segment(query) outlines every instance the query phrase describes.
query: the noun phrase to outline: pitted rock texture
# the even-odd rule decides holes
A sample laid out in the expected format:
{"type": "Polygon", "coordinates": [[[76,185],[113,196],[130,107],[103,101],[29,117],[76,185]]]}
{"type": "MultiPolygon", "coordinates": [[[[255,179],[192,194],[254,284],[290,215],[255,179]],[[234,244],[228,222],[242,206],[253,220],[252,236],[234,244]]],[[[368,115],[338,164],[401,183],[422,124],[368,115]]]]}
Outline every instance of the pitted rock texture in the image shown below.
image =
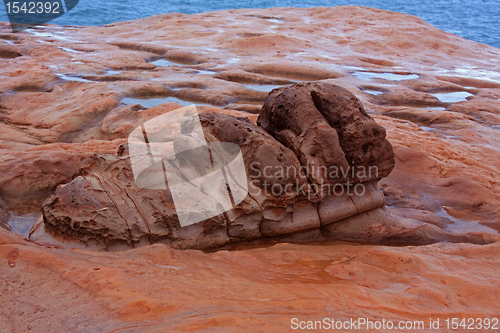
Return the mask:
{"type": "MultiPolygon", "coordinates": [[[[141,188],[135,182],[127,146],[120,147],[118,155],[106,154],[95,154],[83,162],[72,181],[61,187],[43,203],[44,228],[40,222],[33,230],[31,239],[57,242],[43,237],[55,237],[61,244],[77,242],[80,246],[112,251],[156,243],[164,243],[176,248],[215,249],[241,242],[271,237],[306,240],[334,239],[373,242],[409,242],[419,244],[444,240],[461,241],[469,238],[450,234],[432,223],[418,221],[396,211],[396,216],[384,209],[385,199],[377,186],[378,179],[389,174],[394,166],[394,155],[392,147],[385,137],[385,129],[368,116],[357,98],[341,87],[325,83],[294,84],[293,86],[272,91],[267,100],[258,121],[259,127],[247,119],[219,113],[201,113],[200,120],[207,143],[229,142],[238,145],[241,150],[247,174],[248,194],[244,200],[229,211],[199,223],[181,227],[170,191],[141,188]],[[368,169],[373,166],[383,171],[369,177],[353,173],[337,176],[329,171],[327,180],[315,169],[336,170],[349,170],[354,167],[368,169]],[[347,158],[360,164],[349,165],[347,158]]],[[[188,167],[200,168],[204,166],[190,166],[179,156],[167,163],[183,174],[188,167]]],[[[208,199],[213,184],[211,178],[203,180],[200,187],[208,199]]],[[[486,243],[497,240],[493,237],[474,236],[468,240],[477,243],[486,243]]],[[[177,137],[172,140],[174,151],[187,143],[177,137]]],[[[189,118],[181,126],[181,133],[184,137],[191,126],[189,118]]],[[[212,159],[218,159],[216,153],[212,150],[212,159]]]]}
{"type": "Polygon", "coordinates": [[[222,215],[201,223],[181,228],[178,221],[174,205],[169,191],[146,190],[137,186],[133,177],[129,158],[121,158],[111,154],[95,154],[84,161],[73,181],[66,185],[58,188],[55,195],[45,201],[43,207],[45,226],[47,231],[62,238],[76,239],[92,247],[110,250],[117,250],[160,242],[169,244],[177,248],[215,248],[226,244],[229,239],[226,233],[227,222],[222,215]]]}
{"type": "Polygon", "coordinates": [[[354,95],[344,88],[323,82],[299,84],[273,90],[264,105],[257,123],[278,140],[295,152],[303,165],[310,169],[325,166],[334,166],[345,171],[352,167],[376,168],[377,172],[373,175],[346,172],[347,177],[337,177],[330,179],[321,173],[309,172],[311,176],[311,181],[317,184],[324,183],[334,183],[350,180],[356,182],[362,182],[375,181],[387,176],[393,170],[395,162],[391,144],[386,138],[386,129],[377,124],[366,112],[360,101],[354,95]]]}

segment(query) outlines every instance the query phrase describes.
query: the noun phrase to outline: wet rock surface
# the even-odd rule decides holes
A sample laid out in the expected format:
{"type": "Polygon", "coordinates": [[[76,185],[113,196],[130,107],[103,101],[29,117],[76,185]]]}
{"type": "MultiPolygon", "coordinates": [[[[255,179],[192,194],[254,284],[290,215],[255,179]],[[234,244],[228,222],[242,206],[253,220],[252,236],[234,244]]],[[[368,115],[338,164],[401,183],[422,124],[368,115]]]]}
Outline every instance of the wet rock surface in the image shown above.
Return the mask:
{"type": "Polygon", "coordinates": [[[28,242],[0,228],[0,254],[4,293],[0,298],[2,327],[9,333],[30,327],[34,330],[55,329],[85,332],[89,330],[123,330],[128,332],[185,331],[205,332],[215,328],[237,327],[238,331],[255,332],[257,327],[280,332],[289,330],[292,318],[303,320],[322,320],[326,312],[335,314],[334,320],[363,317],[381,321],[420,320],[426,323],[432,318],[480,316],[496,317],[500,283],[498,272],[500,251],[497,243],[488,245],[456,244],[437,244],[415,247],[396,247],[334,243],[318,243],[313,245],[279,244],[270,247],[211,253],[191,250],[176,250],[161,243],[121,252],[98,252],[50,248],[28,242]]]}
{"type": "MultiPolygon", "coordinates": [[[[162,243],[113,253],[61,248],[41,238],[36,243],[0,228],[1,326],[6,331],[103,331],[208,331],[216,326],[241,331],[289,331],[291,318],[304,312],[304,320],[316,320],[333,315],[340,320],[359,317],[418,320],[498,316],[498,242],[480,246],[496,239],[500,225],[500,118],[498,112],[500,93],[500,50],[443,32],[415,17],[368,8],[339,6],[334,8],[243,10],[187,15],[173,13],[100,27],[62,27],[46,25],[12,35],[9,25],[0,23],[0,219],[15,233],[20,222],[41,221],[41,203],[75,175],[87,188],[72,188],[89,198],[99,198],[117,207],[128,202],[119,188],[128,182],[114,179],[111,171],[80,163],[103,160],[102,167],[117,165],[116,170],[126,174],[127,149],[119,149],[136,125],[194,101],[200,111],[244,117],[255,123],[271,89],[306,81],[326,82],[346,88],[361,101],[367,114],[386,130],[386,138],[393,147],[395,162],[393,171],[377,183],[384,197],[375,193],[368,202],[386,201],[386,207],[356,214],[352,202],[361,205],[359,198],[318,197],[316,209],[309,201],[288,200],[285,210],[262,210],[252,202],[225,218],[227,229],[219,238],[203,239],[206,248],[227,242],[241,250],[210,253],[188,250],[176,250],[162,243]],[[322,227],[311,214],[299,218],[312,229],[291,233],[290,211],[312,212],[315,208],[322,227]],[[360,241],[399,243],[402,247],[321,242],[332,237],[360,241]],[[296,242],[314,239],[314,245],[276,244],[272,242],[296,242]],[[456,242],[413,247],[407,244],[441,241],[456,242]],[[101,198],[98,189],[120,194],[101,198]],[[257,228],[264,215],[269,222],[267,228],[257,228]]],[[[120,235],[140,245],[151,241],[143,236],[145,221],[132,237],[119,219],[111,222],[122,227],[120,235]]],[[[76,211],[63,211],[55,202],[54,220],[68,214],[81,227],[76,211]]],[[[211,128],[227,122],[207,113],[204,128],[211,128]]],[[[197,231],[192,229],[176,247],[188,247],[197,231]]],[[[97,249],[91,235],[105,232],[88,227],[84,238],[97,249]]],[[[100,206],[93,202],[82,208],[88,218],[100,206]]],[[[122,240],[108,245],[113,250],[132,247],[122,240]]],[[[74,248],[78,242],[62,239],[60,244],[74,248]]],[[[290,151],[274,135],[264,134],[290,151]]],[[[125,211],[139,220],[137,211],[125,211]]],[[[274,154],[276,145],[265,148],[274,154]]],[[[175,236],[175,230],[162,233],[175,236]]]]}

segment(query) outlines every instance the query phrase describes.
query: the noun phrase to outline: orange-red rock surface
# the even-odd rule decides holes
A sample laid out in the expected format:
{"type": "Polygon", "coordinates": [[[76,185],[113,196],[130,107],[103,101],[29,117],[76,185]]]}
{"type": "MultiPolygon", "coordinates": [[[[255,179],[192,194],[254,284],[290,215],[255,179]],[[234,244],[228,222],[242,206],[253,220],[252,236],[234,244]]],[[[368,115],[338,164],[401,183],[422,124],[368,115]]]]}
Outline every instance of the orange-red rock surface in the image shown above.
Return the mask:
{"type": "Polygon", "coordinates": [[[32,331],[116,332],[285,332],[290,331],[292,317],[302,320],[344,319],[364,317],[374,320],[422,320],[428,325],[429,318],[470,317],[498,317],[498,300],[500,295],[499,248],[497,244],[481,246],[466,244],[438,244],[421,247],[360,246],[348,244],[329,244],[307,245],[279,244],[270,247],[229,252],[223,251],[208,254],[192,250],[174,250],[165,245],[158,244],[124,252],[98,253],[82,250],[50,249],[7,236],[3,230],[0,251],[2,258],[2,326],[5,331],[22,332],[31,327],[32,331]]]}
{"type": "MultiPolygon", "coordinates": [[[[0,222],[27,236],[26,230],[15,229],[18,221],[35,222],[40,202],[60,185],[69,182],[81,161],[95,152],[115,152],[136,124],[177,106],[161,102],[193,102],[209,105],[200,108],[248,117],[254,121],[270,89],[299,81],[323,80],[345,87],[360,98],[369,114],[386,129],[396,157],[396,167],[388,177],[379,181],[389,207],[395,214],[446,227],[450,231],[494,241],[500,227],[500,50],[445,33],[412,16],[357,7],[299,9],[239,10],[192,15],[168,14],[100,27],[59,27],[50,25],[14,34],[6,23],[0,29],[0,222]]],[[[308,245],[280,244],[260,248],[208,253],[174,250],[160,244],[117,253],[99,253],[83,250],[59,249],[37,244],[0,228],[0,305],[3,332],[42,331],[149,331],[154,332],[177,331],[288,331],[292,317],[304,320],[343,319],[354,317],[423,320],[428,323],[429,318],[500,316],[498,260],[499,242],[482,245],[444,243],[418,247],[393,247],[337,243],[308,245]]]]}

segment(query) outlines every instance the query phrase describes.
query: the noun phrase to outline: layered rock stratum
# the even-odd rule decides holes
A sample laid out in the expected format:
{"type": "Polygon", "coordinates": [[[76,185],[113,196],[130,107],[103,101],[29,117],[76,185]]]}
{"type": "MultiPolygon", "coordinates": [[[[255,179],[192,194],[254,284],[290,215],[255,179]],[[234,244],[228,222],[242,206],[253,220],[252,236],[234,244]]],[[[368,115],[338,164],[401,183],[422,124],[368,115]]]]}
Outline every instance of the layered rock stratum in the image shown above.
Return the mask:
{"type": "MultiPolygon", "coordinates": [[[[500,50],[441,31],[415,17],[360,7],[300,9],[237,10],[193,15],[169,14],[99,27],[62,27],[48,25],[13,34],[6,23],[0,29],[1,82],[0,87],[0,221],[27,238],[29,228],[17,227],[40,219],[43,200],[46,204],[45,221],[51,220],[51,194],[66,200],[64,189],[80,190],[77,185],[108,176],[99,166],[115,164],[119,170],[127,161],[126,138],[138,124],[195,101],[205,125],[219,135],[230,133],[217,126],[235,121],[251,129],[252,139],[279,143],[299,163],[321,160],[299,136],[309,120],[324,118],[315,129],[339,136],[339,144],[330,146],[351,159],[368,160],[361,148],[348,146],[360,132],[322,113],[332,100],[327,90],[311,95],[311,113],[286,129],[266,120],[280,115],[273,106],[281,105],[293,113],[294,105],[283,86],[294,84],[310,91],[334,84],[345,88],[361,101],[373,127],[382,126],[394,153],[395,166],[391,173],[377,183],[387,204],[318,228],[312,222],[306,231],[277,230],[272,218],[264,230],[248,219],[221,235],[244,242],[227,242],[240,250],[211,253],[174,249],[165,243],[112,253],[60,248],[42,238],[35,242],[0,229],[2,326],[7,331],[144,331],[205,331],[212,330],[265,331],[287,331],[292,318],[321,321],[322,317],[425,320],[436,317],[497,317],[499,304],[498,256],[500,143],[500,50]],[[394,242],[408,246],[359,245],[331,240],[394,242]],[[269,238],[286,244],[259,243],[258,239],[269,238]],[[315,245],[301,245],[296,242],[314,239],[315,245]],[[444,242],[416,247],[407,244],[444,242]]],[[[86,215],[70,211],[58,216],[70,227],[69,219],[86,215]]],[[[178,249],[195,246],[167,241],[178,249]]],[[[113,191],[117,185],[104,181],[105,190],[113,191]]],[[[133,247],[131,239],[113,249],[133,247]]],[[[76,242],[61,241],[59,245],[75,247],[76,242]]],[[[319,207],[329,198],[316,198],[319,207]]],[[[281,216],[294,215],[287,207],[281,216]]],[[[320,163],[345,163],[342,159],[320,163]]],[[[213,248],[209,240],[201,248],[213,248]]]]}

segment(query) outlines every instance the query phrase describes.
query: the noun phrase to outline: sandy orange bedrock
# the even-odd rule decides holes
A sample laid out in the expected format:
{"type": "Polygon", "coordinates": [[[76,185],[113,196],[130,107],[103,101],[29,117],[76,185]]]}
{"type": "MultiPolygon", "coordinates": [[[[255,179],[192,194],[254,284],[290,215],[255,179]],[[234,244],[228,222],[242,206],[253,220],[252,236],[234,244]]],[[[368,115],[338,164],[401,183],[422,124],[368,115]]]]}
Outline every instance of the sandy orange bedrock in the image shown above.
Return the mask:
{"type": "MultiPolygon", "coordinates": [[[[0,147],[0,193],[2,214],[51,194],[57,185],[69,182],[80,162],[93,152],[115,152],[136,124],[179,105],[166,104],[152,108],[121,104],[123,98],[169,97],[211,105],[209,109],[255,119],[269,91],[255,90],[261,85],[278,86],[299,81],[323,80],[346,87],[358,97],[377,122],[385,127],[396,156],[396,169],[380,183],[390,207],[419,208],[419,219],[434,219],[437,212],[473,228],[479,224],[491,226],[494,235],[500,226],[500,73],[500,50],[446,33],[412,16],[358,7],[302,9],[249,9],[191,15],[168,14],[100,27],[58,27],[51,25],[12,35],[7,24],[0,27],[1,80],[0,147]],[[468,92],[471,96],[451,103],[441,102],[435,93],[468,92]],[[159,67],[152,63],[161,58],[174,64],[159,67]]],[[[34,331],[96,331],[157,332],[174,331],[233,332],[288,331],[291,319],[320,320],[326,316],[344,320],[353,317],[394,320],[423,320],[427,323],[430,318],[499,316],[499,245],[439,244],[417,247],[393,247],[340,243],[302,244],[275,244],[260,248],[208,253],[174,250],[160,244],[112,254],[53,248],[46,244],[36,244],[0,228],[0,312],[0,326],[5,332],[34,331]]]]}

